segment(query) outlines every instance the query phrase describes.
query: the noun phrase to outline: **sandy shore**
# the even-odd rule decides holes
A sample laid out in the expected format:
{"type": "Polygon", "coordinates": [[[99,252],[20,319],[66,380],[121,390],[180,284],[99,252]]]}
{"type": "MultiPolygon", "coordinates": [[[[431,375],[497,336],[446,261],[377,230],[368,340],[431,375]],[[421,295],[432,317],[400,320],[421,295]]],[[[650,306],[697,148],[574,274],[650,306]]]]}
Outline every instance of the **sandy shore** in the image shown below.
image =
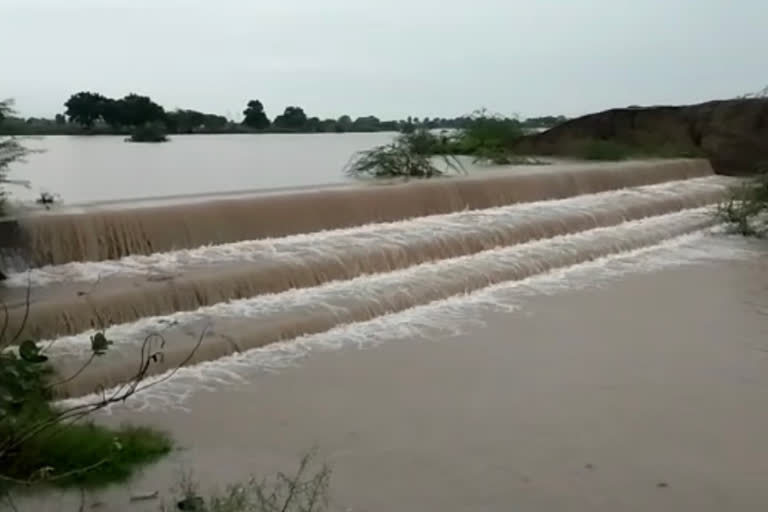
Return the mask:
{"type": "MultiPolygon", "coordinates": [[[[187,404],[189,411],[117,412],[104,420],[114,424],[128,419],[172,430],[181,448],[173,456],[150,468],[125,488],[90,495],[88,504],[101,501],[108,510],[157,510],[159,502],[128,504],[130,492],[165,491],[176,482],[181,468],[192,471],[205,489],[294,466],[303,450],[316,446],[333,468],[333,502],[337,510],[374,511],[493,511],[502,510],[635,511],[757,511],[768,507],[768,407],[768,266],[765,261],[705,264],[628,277],[600,289],[579,290],[535,298],[513,313],[487,312],[486,325],[465,336],[385,344],[373,349],[313,353],[298,366],[259,376],[242,386],[195,393],[187,404]]],[[[70,500],[76,511],[76,494],[19,500],[20,510],[61,510],[70,500]]]]}

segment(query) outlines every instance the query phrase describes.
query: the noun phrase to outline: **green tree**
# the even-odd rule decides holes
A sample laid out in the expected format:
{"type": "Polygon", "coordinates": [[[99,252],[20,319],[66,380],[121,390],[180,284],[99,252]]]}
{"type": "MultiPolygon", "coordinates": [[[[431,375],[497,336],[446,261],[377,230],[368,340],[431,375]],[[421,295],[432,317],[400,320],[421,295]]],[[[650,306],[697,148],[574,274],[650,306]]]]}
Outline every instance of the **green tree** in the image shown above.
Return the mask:
{"type": "Polygon", "coordinates": [[[321,131],[326,133],[339,132],[337,121],[333,119],[326,119],[321,121],[320,126],[321,131]]]}
{"type": "Polygon", "coordinates": [[[358,117],[352,124],[352,130],[360,132],[372,132],[378,130],[381,122],[377,117],[373,116],[368,116],[364,117],[358,117]]]}
{"type": "Polygon", "coordinates": [[[66,119],[65,115],[61,114],[56,114],[55,117],[55,124],[59,125],[63,125],[66,124],[66,119]]]}
{"type": "Polygon", "coordinates": [[[247,107],[243,112],[244,117],[243,124],[257,130],[261,130],[269,128],[271,124],[269,118],[265,115],[263,104],[258,100],[252,100],[248,102],[247,107]]]}
{"type": "Polygon", "coordinates": [[[203,113],[192,110],[188,110],[176,109],[175,111],[167,112],[165,122],[169,131],[176,133],[192,133],[198,129],[203,125],[204,115],[203,113]]]}
{"type": "Polygon", "coordinates": [[[80,92],[71,96],[65,104],[66,108],[66,114],[69,118],[71,122],[74,122],[86,128],[91,128],[95,122],[102,118],[104,107],[107,100],[103,95],[97,93],[87,92],[80,92]]]}
{"type": "Polygon", "coordinates": [[[393,121],[382,121],[378,126],[379,131],[390,131],[394,132],[399,131],[400,126],[400,122],[392,120],[393,121]]]}
{"type": "Polygon", "coordinates": [[[338,118],[337,123],[337,131],[342,132],[346,132],[352,129],[353,122],[350,116],[346,115],[343,115],[338,118]]]}
{"type": "Polygon", "coordinates": [[[322,124],[321,120],[317,117],[312,117],[307,120],[305,125],[305,129],[309,132],[317,133],[323,131],[322,124]]]}
{"type": "Polygon", "coordinates": [[[118,101],[118,108],[119,116],[122,125],[135,127],[150,123],[161,122],[165,120],[165,112],[163,107],[154,102],[148,97],[131,93],[118,101]]]}
{"type": "Polygon", "coordinates": [[[214,114],[203,114],[203,125],[205,130],[212,131],[219,131],[225,129],[229,123],[229,120],[225,116],[214,114]]]}
{"type": "Polygon", "coordinates": [[[307,117],[304,111],[301,107],[293,106],[285,107],[285,110],[283,114],[275,118],[274,122],[274,126],[281,129],[298,131],[304,128],[307,122],[307,117]]]}
{"type": "Polygon", "coordinates": [[[124,115],[122,109],[122,105],[120,101],[113,100],[106,97],[102,104],[101,111],[101,119],[112,128],[117,129],[124,125],[124,115]]]}

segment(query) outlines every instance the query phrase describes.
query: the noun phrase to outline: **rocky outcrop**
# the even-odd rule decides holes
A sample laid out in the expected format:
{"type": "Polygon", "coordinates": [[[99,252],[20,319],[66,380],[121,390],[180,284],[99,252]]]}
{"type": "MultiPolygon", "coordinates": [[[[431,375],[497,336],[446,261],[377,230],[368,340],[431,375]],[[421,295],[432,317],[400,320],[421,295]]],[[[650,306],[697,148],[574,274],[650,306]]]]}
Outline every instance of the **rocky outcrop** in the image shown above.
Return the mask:
{"type": "Polygon", "coordinates": [[[598,140],[611,141],[637,148],[661,148],[660,153],[696,154],[709,158],[716,172],[724,174],[747,174],[754,171],[760,163],[768,161],[768,98],[753,98],[716,101],[693,105],[619,108],[588,115],[568,121],[545,132],[523,138],[515,149],[520,152],[549,155],[574,155],[576,148],[588,141],[598,140]]]}

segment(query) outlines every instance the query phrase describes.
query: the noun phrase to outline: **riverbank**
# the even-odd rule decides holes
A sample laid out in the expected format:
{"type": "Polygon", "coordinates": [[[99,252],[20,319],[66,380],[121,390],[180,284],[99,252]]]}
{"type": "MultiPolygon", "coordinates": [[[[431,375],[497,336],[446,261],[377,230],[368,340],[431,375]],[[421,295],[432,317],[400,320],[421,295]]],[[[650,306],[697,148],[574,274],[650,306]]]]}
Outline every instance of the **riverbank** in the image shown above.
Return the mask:
{"type": "Polygon", "coordinates": [[[647,153],[649,149],[657,154],[696,155],[709,159],[716,173],[737,175],[754,174],[768,158],[768,97],[754,97],[712,101],[690,105],[617,108],[591,114],[567,121],[546,132],[518,139],[513,148],[523,154],[564,155],[578,155],[586,150],[612,160],[617,156],[647,153]]]}

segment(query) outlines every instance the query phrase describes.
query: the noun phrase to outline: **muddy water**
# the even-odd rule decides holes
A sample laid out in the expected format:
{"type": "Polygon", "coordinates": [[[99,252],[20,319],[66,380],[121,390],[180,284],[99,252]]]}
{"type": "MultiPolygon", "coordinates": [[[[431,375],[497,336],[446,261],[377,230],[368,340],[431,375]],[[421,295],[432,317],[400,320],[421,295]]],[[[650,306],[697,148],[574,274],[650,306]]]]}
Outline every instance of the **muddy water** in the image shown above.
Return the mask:
{"type": "MultiPolygon", "coordinates": [[[[161,372],[187,361],[195,341],[205,332],[200,345],[192,356],[191,362],[210,361],[229,354],[305,335],[324,332],[336,326],[363,321],[481,289],[493,284],[519,280],[584,262],[641,248],[699,230],[712,224],[712,213],[707,209],[696,209],[622,224],[616,227],[594,229],[583,233],[568,235],[407,268],[400,271],[372,275],[306,289],[295,289],[279,294],[259,296],[252,299],[219,304],[188,313],[177,313],[169,318],[147,318],[137,323],[117,326],[108,332],[116,344],[107,354],[93,363],[76,379],[60,390],[66,396],[80,396],[91,392],[100,385],[109,387],[131,379],[136,371],[133,362],[149,328],[162,332],[165,340],[163,360],[152,366],[151,372],[161,372]]],[[[62,376],[70,374],[90,357],[89,332],[78,336],[60,339],[50,351],[62,376]]]]}
{"type": "MultiPolygon", "coordinates": [[[[367,134],[289,135],[194,135],[172,136],[169,144],[125,144],[123,136],[106,136],[84,137],[72,136],[42,137],[30,140],[28,146],[44,151],[31,155],[26,162],[12,168],[14,178],[30,180],[33,185],[59,194],[67,204],[121,199],[222,192],[277,187],[314,185],[345,180],[342,169],[354,152],[390,142],[394,133],[372,133],[367,134]]],[[[24,190],[14,193],[24,198],[24,190]]]]}
{"type": "MultiPolygon", "coordinates": [[[[763,441],[768,427],[768,318],[767,261],[757,253],[741,253],[699,237],[686,244],[586,266],[454,304],[438,330],[413,328],[428,325],[412,313],[407,316],[410,335],[398,337],[398,321],[394,318],[379,331],[351,326],[333,337],[361,331],[375,348],[309,351],[300,359],[280,364],[280,351],[264,359],[242,359],[237,379],[232,377],[238,361],[212,368],[204,380],[185,380],[185,394],[169,383],[152,401],[137,400],[138,410],[115,410],[104,421],[114,424],[128,419],[172,430],[182,449],[121,490],[106,491],[87,499],[107,503],[110,510],[157,510],[157,504],[128,504],[129,494],[166,489],[176,481],[180,467],[192,470],[205,489],[292,466],[301,452],[314,444],[334,467],[333,500],[340,510],[468,511],[525,510],[613,511],[635,510],[760,511],[768,504],[768,445],[763,441]],[[444,332],[464,317],[476,320],[457,337],[444,332]],[[501,301],[517,308],[499,310],[501,301]]],[[[35,510],[57,510],[76,496],[50,497],[28,503],[35,510]]]]}
{"type": "MultiPolygon", "coordinates": [[[[70,217],[76,231],[96,219],[97,231],[56,232],[63,215],[38,219],[52,237],[45,245],[64,263],[13,275],[3,293],[17,324],[29,280],[35,322],[54,333],[73,333],[45,345],[62,377],[77,372],[78,378],[56,388],[63,405],[90,401],[94,390],[123,382],[134,375],[145,336],[162,334],[164,355],[138,395],[100,419],[110,423],[129,419],[173,430],[183,449],[120,490],[105,491],[100,499],[111,510],[157,509],[157,503],[127,505],[130,492],[167,491],[180,465],[195,469],[204,487],[247,478],[247,473],[281,470],[314,443],[337,469],[335,503],[344,510],[494,510],[514,508],[552,510],[746,510],[765,499],[766,454],[758,444],[767,424],[762,404],[766,396],[766,246],[723,235],[711,211],[730,183],[699,161],[665,161],[431,182],[381,188],[365,194],[344,189],[241,199],[243,203],[176,205],[162,212],[172,225],[221,208],[230,213],[182,230],[193,245],[231,224],[228,236],[254,238],[211,246],[185,246],[154,254],[131,254],[134,242],[171,240],[158,216],[154,232],[132,221],[161,213],[160,209],[99,211],[70,217]],[[275,207],[279,235],[269,238],[248,231],[253,208],[275,207]],[[111,325],[106,334],[115,344],[80,373],[91,354],[88,325],[111,325]],[[69,262],[54,240],[65,241],[81,261],[69,262]],[[89,246],[120,250],[90,259],[89,246]],[[334,200],[347,208],[328,213],[334,200]]],[[[55,503],[44,496],[33,511],[55,503]]]]}
{"type": "Polygon", "coordinates": [[[424,216],[495,207],[516,203],[562,198],[623,188],[713,175],[711,166],[705,160],[665,160],[655,161],[534,167],[522,173],[499,173],[374,186],[348,187],[307,192],[261,195],[245,198],[148,207],[34,215],[22,219],[20,223],[26,244],[16,259],[32,266],[66,263],[72,261],[95,261],[117,259],[125,256],[192,248],[210,244],[220,244],[356,226],[377,222],[388,222],[424,216]]]}
{"type": "Polygon", "coordinates": [[[79,333],[96,325],[109,325],[135,321],[144,316],[160,315],[207,306],[223,301],[316,286],[335,280],[349,279],[369,274],[381,274],[423,263],[448,259],[521,243],[616,225],[632,220],[704,206],[724,197],[730,180],[720,177],[709,177],[574,197],[562,200],[527,203],[507,207],[420,218],[405,222],[376,225],[275,239],[199,248],[192,250],[125,258],[119,261],[74,263],[48,267],[11,275],[6,284],[12,288],[0,292],[10,309],[12,329],[26,317],[26,284],[33,284],[30,316],[36,320],[29,327],[30,335],[40,338],[79,333]]]}

